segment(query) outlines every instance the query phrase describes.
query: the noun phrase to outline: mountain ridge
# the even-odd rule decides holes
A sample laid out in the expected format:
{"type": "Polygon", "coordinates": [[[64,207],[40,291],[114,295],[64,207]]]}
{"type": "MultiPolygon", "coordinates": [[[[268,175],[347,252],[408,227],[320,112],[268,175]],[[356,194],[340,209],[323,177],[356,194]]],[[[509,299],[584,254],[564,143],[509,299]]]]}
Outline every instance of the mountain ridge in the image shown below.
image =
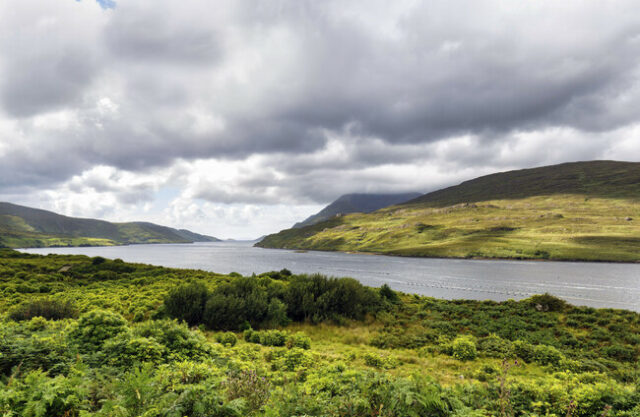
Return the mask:
{"type": "Polygon", "coordinates": [[[92,246],[115,245],[146,243],[192,243],[198,241],[219,241],[214,237],[199,234],[183,229],[176,229],[147,222],[110,222],[98,219],[72,217],[58,214],[54,212],[0,201],[0,245],[8,247],[76,246],[92,246]]]}
{"type": "Polygon", "coordinates": [[[402,203],[422,195],[419,193],[352,193],[342,195],[324,208],[319,212],[310,216],[306,219],[293,225],[293,228],[299,228],[312,225],[329,219],[339,214],[341,215],[359,212],[368,213],[389,206],[402,203]]]}

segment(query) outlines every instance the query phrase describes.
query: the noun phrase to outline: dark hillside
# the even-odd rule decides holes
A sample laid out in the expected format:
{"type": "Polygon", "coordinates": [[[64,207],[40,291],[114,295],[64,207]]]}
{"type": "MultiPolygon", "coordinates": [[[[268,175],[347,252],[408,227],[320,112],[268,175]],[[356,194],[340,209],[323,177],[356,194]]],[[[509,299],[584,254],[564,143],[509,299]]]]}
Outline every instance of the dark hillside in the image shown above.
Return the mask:
{"type": "Polygon", "coordinates": [[[562,194],[581,194],[596,197],[627,198],[640,198],[640,163],[611,161],[590,161],[586,162],[577,162],[491,174],[467,181],[457,185],[429,193],[405,203],[408,204],[426,204],[430,206],[446,206],[460,203],[507,199],[514,199],[545,195],[562,194]]]}
{"type": "Polygon", "coordinates": [[[316,214],[311,216],[305,220],[294,225],[294,229],[312,225],[329,219],[339,214],[359,213],[368,213],[393,205],[404,203],[421,195],[418,193],[401,193],[397,194],[347,194],[342,196],[316,214]]]}

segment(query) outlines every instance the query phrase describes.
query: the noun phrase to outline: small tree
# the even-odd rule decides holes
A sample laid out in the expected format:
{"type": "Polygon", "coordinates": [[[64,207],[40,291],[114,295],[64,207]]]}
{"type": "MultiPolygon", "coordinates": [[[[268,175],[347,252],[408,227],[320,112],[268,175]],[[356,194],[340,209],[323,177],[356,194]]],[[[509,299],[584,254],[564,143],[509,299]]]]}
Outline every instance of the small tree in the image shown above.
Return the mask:
{"type": "Polygon", "coordinates": [[[202,322],[206,302],[209,294],[207,288],[202,284],[196,282],[191,284],[183,285],[176,288],[171,291],[165,300],[165,307],[167,312],[171,317],[183,320],[190,326],[196,325],[202,322]]]}

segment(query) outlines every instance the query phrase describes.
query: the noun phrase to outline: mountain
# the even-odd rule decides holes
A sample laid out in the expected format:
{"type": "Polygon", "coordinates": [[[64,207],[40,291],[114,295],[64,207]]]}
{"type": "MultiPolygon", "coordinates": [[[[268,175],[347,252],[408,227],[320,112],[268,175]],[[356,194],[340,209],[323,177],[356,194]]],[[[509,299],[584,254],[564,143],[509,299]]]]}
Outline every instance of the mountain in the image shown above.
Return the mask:
{"type": "Polygon", "coordinates": [[[360,212],[363,213],[368,213],[393,205],[402,203],[418,197],[422,194],[416,193],[384,194],[354,194],[343,195],[316,214],[312,215],[305,220],[294,225],[293,228],[299,228],[316,224],[329,219],[337,215],[341,215],[360,212]]]}
{"type": "Polygon", "coordinates": [[[458,185],[429,193],[402,204],[366,214],[349,214],[306,227],[285,230],[267,237],[256,245],[263,247],[295,249],[357,251],[393,255],[435,257],[619,261],[640,262],[640,162],[590,161],[564,164],[498,173],[466,181],[458,185]]]}
{"type": "Polygon", "coordinates": [[[13,247],[81,246],[94,246],[145,243],[192,243],[198,241],[219,241],[216,238],[195,233],[182,229],[175,229],[146,222],[113,223],[100,220],[68,217],[44,210],[27,207],[4,202],[0,202],[0,246],[13,247]]]}
{"type": "Polygon", "coordinates": [[[524,198],[535,196],[565,194],[578,194],[599,197],[640,197],[640,163],[609,161],[591,161],[587,162],[576,162],[536,168],[497,173],[480,177],[454,186],[426,194],[407,203],[423,203],[435,206],[444,206],[467,202],[470,203],[491,200],[524,198]]]}

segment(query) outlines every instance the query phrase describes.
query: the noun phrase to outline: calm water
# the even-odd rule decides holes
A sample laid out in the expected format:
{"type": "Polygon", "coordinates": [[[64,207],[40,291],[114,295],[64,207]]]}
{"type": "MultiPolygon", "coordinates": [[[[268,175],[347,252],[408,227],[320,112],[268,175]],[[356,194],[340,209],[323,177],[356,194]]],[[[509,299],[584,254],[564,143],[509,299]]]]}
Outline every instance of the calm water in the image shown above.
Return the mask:
{"type": "Polygon", "coordinates": [[[573,304],[600,307],[622,308],[640,311],[640,264],[498,261],[406,258],[325,252],[298,253],[287,250],[252,248],[253,242],[217,242],[209,243],[68,248],[25,249],[29,253],[81,254],[172,267],[200,269],[222,273],[238,272],[244,275],[286,268],[296,273],[322,273],[327,275],[353,277],[370,286],[380,286],[386,283],[396,290],[449,299],[459,298],[500,301],[525,298],[531,295],[547,292],[562,297],[573,304]]]}

